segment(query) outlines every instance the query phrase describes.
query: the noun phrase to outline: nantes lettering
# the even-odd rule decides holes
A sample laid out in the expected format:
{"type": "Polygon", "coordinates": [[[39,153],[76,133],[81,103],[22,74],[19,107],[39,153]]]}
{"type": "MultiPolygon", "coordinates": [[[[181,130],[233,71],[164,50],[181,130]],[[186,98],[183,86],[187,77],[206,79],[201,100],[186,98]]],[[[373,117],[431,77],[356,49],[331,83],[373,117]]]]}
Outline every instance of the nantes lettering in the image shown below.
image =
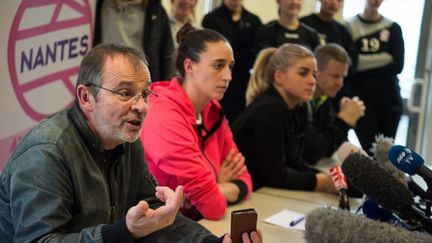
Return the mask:
{"type": "Polygon", "coordinates": [[[62,61],[66,59],[71,59],[75,58],[79,56],[84,56],[87,52],[89,48],[89,39],[88,35],[84,35],[80,38],[76,37],[57,41],[51,44],[46,44],[46,46],[40,46],[36,48],[32,48],[26,52],[21,50],[20,74],[26,70],[30,71],[36,69],[36,68],[45,66],[51,63],[55,63],[58,61],[62,61]]]}

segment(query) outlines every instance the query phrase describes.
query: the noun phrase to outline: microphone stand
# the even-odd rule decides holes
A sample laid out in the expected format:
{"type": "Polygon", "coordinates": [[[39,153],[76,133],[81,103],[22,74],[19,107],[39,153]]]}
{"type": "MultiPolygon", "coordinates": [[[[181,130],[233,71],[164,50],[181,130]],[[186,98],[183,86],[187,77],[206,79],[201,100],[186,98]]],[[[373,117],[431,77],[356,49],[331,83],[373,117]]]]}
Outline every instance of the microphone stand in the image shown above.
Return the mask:
{"type": "Polygon", "coordinates": [[[428,189],[426,190],[426,194],[424,200],[426,205],[425,212],[427,217],[430,218],[431,214],[432,198],[432,183],[427,183],[428,189]]]}
{"type": "Polygon", "coordinates": [[[421,175],[426,183],[428,188],[426,191],[425,201],[426,205],[426,215],[429,219],[431,215],[431,211],[430,211],[432,204],[432,171],[426,167],[424,166],[420,166],[418,170],[417,174],[421,175]]]}

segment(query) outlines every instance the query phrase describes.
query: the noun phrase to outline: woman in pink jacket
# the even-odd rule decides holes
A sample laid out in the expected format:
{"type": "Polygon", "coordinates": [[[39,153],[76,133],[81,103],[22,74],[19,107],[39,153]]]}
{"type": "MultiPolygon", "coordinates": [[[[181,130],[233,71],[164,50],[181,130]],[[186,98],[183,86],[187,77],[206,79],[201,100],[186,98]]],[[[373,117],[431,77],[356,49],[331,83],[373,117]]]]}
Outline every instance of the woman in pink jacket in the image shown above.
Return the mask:
{"type": "Polygon", "coordinates": [[[157,93],[158,97],[150,101],[149,108],[141,135],[149,168],[160,184],[175,188],[179,185],[183,185],[186,197],[181,209],[184,215],[196,220],[203,218],[218,220],[224,215],[228,203],[236,203],[247,197],[252,191],[251,177],[246,168],[243,155],[239,153],[231,132],[218,101],[222,98],[231,80],[231,69],[234,64],[233,53],[228,41],[221,34],[208,29],[196,30],[189,25],[185,25],[177,35],[179,45],[176,58],[177,76],[170,81],[152,83],[151,90],[157,93]]]}

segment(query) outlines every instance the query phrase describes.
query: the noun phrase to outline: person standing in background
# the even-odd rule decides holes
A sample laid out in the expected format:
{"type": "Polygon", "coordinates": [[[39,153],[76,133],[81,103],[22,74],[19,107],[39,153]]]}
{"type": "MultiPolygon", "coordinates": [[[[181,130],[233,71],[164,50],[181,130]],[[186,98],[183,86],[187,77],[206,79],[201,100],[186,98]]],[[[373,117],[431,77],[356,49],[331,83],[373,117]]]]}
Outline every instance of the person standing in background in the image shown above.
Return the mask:
{"type": "Polygon", "coordinates": [[[349,55],[351,62],[349,69],[349,75],[355,71],[357,64],[357,51],[353,41],[350,34],[347,29],[344,25],[335,20],[335,16],[341,8],[343,0],[319,0],[321,4],[319,13],[313,13],[307,16],[300,18],[300,21],[314,28],[318,33],[320,40],[321,45],[328,43],[334,43],[338,44],[344,48],[349,55]]]}
{"type": "Polygon", "coordinates": [[[240,150],[245,156],[247,165],[252,177],[255,191],[261,187],[272,187],[296,190],[320,191],[334,193],[336,191],[331,175],[319,172],[309,167],[303,159],[303,140],[306,127],[307,113],[300,104],[312,99],[315,89],[316,62],[312,52],[308,49],[300,45],[287,43],[277,48],[267,48],[261,51],[254,64],[254,71],[249,82],[247,93],[247,107],[232,125],[234,138],[240,150]]]}
{"type": "Polygon", "coordinates": [[[161,4],[160,0],[98,0],[96,4],[94,35],[94,46],[100,43],[115,42],[136,48],[144,52],[148,60],[152,80],[169,80],[173,75],[173,57],[174,47],[170,28],[169,19],[165,10],[161,4]]]}
{"type": "Polygon", "coordinates": [[[169,16],[170,22],[171,31],[175,49],[179,46],[176,40],[176,34],[185,23],[189,23],[193,26],[196,26],[195,13],[195,8],[198,0],[171,0],[171,15],[169,16]]]}
{"type": "Polygon", "coordinates": [[[303,4],[303,0],[277,0],[279,8],[278,9],[279,19],[271,21],[259,29],[256,36],[258,50],[260,50],[269,47],[273,47],[277,48],[285,43],[299,44],[313,51],[320,43],[317,32],[311,27],[299,21],[298,17],[303,4]]]}
{"type": "Polygon", "coordinates": [[[250,69],[251,69],[257,53],[255,42],[255,35],[257,30],[261,25],[261,21],[258,16],[246,10],[242,4],[243,0],[224,0],[221,6],[203,17],[202,26],[216,31],[223,35],[227,39],[233,48],[235,64],[232,71],[232,81],[221,102],[222,107],[229,122],[233,122],[245,107],[245,94],[250,75],[250,69]]]}
{"type": "Polygon", "coordinates": [[[347,27],[355,43],[359,55],[357,71],[348,81],[352,95],[357,96],[364,101],[367,109],[363,118],[358,121],[355,131],[363,149],[369,153],[376,135],[381,134],[387,137],[395,138],[403,107],[400,92],[399,81],[397,75],[402,71],[404,63],[404,42],[401,27],[395,22],[383,16],[379,13],[379,8],[384,0],[365,0],[366,4],[363,12],[347,20],[347,27]]]}
{"type": "Polygon", "coordinates": [[[196,220],[203,218],[214,220],[219,220],[224,216],[228,203],[236,203],[242,201],[252,193],[252,183],[250,175],[244,163],[244,157],[238,150],[229,127],[218,100],[222,98],[231,80],[231,70],[234,63],[233,53],[229,43],[222,35],[215,31],[208,29],[195,30],[188,22],[182,27],[177,35],[179,45],[176,56],[176,62],[177,76],[170,81],[156,82],[151,85],[150,90],[158,93],[158,97],[150,101],[150,108],[143,126],[142,139],[149,168],[162,185],[168,185],[171,189],[183,184],[186,197],[180,211],[186,216],[196,220]]]}

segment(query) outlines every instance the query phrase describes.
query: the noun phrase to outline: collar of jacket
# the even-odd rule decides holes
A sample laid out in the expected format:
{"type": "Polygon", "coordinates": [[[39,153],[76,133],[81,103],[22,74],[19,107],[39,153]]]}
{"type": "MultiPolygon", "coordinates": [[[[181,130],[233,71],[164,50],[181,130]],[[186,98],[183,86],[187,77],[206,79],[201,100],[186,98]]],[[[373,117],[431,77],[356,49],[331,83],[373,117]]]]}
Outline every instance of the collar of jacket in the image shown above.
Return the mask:
{"type": "MultiPolygon", "coordinates": [[[[229,19],[232,20],[233,11],[231,11],[223,2],[220,7],[220,10],[223,15],[229,19]]],[[[240,20],[243,18],[243,14],[245,10],[243,6],[242,7],[242,8],[240,20]]]]}
{"type": "MultiPolygon", "coordinates": [[[[77,101],[75,101],[72,107],[68,111],[68,115],[81,137],[91,152],[96,155],[105,155],[108,151],[104,149],[102,145],[95,135],[91,130],[87,123],[86,119],[79,106],[77,101]]],[[[114,158],[124,154],[125,150],[124,148],[124,144],[120,144],[111,151],[114,158]]]]}
{"type": "MultiPolygon", "coordinates": [[[[285,105],[286,103],[285,101],[279,93],[274,86],[273,82],[272,84],[270,84],[268,88],[264,91],[265,94],[278,97],[282,103],[283,102],[285,105]]],[[[286,106],[289,111],[289,108],[287,104],[286,106]]]]}

